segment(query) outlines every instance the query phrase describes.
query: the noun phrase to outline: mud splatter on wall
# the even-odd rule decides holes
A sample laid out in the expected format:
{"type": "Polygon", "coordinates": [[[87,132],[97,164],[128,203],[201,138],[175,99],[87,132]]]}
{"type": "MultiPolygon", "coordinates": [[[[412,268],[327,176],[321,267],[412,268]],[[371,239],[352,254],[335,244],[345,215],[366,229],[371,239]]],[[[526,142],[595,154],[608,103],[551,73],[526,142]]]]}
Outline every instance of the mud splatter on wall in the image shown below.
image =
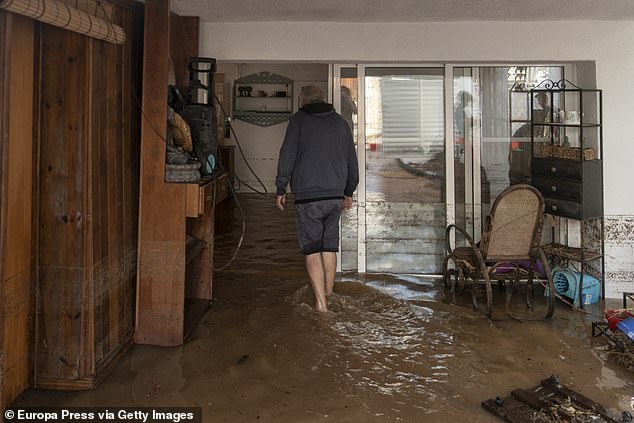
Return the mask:
{"type": "Polygon", "coordinates": [[[605,223],[605,265],[606,297],[611,298],[616,298],[620,297],[622,292],[634,292],[634,216],[620,216],[606,216],[604,221],[605,223]]]}

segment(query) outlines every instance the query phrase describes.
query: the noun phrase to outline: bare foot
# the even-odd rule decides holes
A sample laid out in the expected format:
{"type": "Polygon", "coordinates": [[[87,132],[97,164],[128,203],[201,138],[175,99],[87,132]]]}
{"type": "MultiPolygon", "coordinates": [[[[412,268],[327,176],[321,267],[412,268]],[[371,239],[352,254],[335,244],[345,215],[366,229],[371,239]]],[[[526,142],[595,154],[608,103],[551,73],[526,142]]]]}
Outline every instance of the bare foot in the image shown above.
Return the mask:
{"type": "Polygon", "coordinates": [[[315,308],[317,312],[323,313],[327,313],[328,311],[327,306],[325,304],[323,305],[316,304],[315,308]]]}

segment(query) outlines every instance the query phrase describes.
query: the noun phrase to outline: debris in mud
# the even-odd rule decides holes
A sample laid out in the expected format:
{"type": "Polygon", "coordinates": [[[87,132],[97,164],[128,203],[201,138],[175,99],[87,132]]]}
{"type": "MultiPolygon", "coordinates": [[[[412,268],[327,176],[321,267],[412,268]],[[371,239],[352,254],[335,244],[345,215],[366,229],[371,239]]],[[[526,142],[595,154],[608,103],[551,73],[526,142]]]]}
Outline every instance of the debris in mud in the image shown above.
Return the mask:
{"type": "Polygon", "coordinates": [[[634,339],[631,338],[631,334],[626,334],[622,329],[624,321],[630,321],[634,315],[634,309],[627,307],[627,299],[634,300],[634,292],[623,292],[623,308],[614,310],[606,310],[605,315],[605,321],[592,322],[592,337],[603,335],[607,338],[610,351],[610,355],[615,361],[630,370],[634,372],[634,339]]]}
{"type": "Polygon", "coordinates": [[[527,423],[574,422],[582,423],[587,422],[619,422],[624,420],[617,420],[601,405],[565,386],[560,384],[559,377],[554,375],[542,381],[539,385],[527,390],[517,389],[511,392],[511,396],[503,399],[499,397],[482,402],[482,406],[488,411],[508,422],[527,423]]]}
{"type": "Polygon", "coordinates": [[[630,339],[622,332],[618,330],[611,330],[608,322],[592,322],[592,336],[595,337],[603,335],[607,338],[610,351],[610,355],[614,361],[622,365],[634,373],[634,342],[630,339]]]}

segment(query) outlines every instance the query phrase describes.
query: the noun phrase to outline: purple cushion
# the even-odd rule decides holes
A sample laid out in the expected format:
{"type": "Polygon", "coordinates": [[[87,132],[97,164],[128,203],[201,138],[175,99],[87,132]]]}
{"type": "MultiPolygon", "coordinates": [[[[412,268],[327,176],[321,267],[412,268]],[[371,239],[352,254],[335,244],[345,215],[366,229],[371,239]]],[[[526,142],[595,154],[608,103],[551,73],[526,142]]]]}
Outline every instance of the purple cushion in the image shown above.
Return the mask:
{"type": "MultiPolygon", "coordinates": [[[[513,265],[509,264],[507,265],[502,265],[497,268],[494,272],[494,274],[502,274],[514,270],[515,268],[513,265]]],[[[528,271],[531,270],[531,264],[530,260],[518,260],[513,262],[520,268],[528,271]]],[[[532,269],[534,273],[541,273],[541,274],[545,273],[543,265],[540,260],[536,260],[535,264],[533,265],[532,269]]]]}

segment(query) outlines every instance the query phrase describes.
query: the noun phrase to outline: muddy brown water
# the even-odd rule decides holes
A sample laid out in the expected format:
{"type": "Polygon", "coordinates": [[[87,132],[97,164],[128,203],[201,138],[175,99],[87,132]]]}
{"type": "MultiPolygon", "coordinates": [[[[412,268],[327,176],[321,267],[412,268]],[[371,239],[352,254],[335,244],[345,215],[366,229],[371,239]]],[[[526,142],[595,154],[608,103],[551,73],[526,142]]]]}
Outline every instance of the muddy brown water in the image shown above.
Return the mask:
{"type": "MultiPolygon", "coordinates": [[[[607,353],[604,339],[591,337],[591,323],[601,311],[599,305],[588,308],[589,315],[558,304],[553,320],[544,320],[544,298],[536,295],[534,311],[527,311],[520,291],[513,299],[513,320],[501,312],[502,294],[494,303],[494,316],[490,321],[470,307],[470,293],[452,295],[439,280],[413,275],[338,275],[335,292],[329,301],[330,312],[325,315],[313,312],[313,299],[296,241],[292,211],[280,212],[273,208],[273,196],[241,195],[241,202],[246,218],[246,235],[241,249],[229,268],[216,274],[213,304],[184,345],[172,348],[135,345],[99,387],[92,391],[74,392],[27,391],[14,402],[13,406],[193,406],[202,407],[204,422],[500,422],[481,407],[482,400],[508,396],[513,389],[532,387],[553,373],[560,376],[562,383],[606,406],[615,413],[627,410],[634,413],[634,374],[613,361],[607,353]]],[[[241,217],[233,201],[221,204],[216,229],[217,248],[216,267],[226,263],[240,236],[241,217]]]]}

